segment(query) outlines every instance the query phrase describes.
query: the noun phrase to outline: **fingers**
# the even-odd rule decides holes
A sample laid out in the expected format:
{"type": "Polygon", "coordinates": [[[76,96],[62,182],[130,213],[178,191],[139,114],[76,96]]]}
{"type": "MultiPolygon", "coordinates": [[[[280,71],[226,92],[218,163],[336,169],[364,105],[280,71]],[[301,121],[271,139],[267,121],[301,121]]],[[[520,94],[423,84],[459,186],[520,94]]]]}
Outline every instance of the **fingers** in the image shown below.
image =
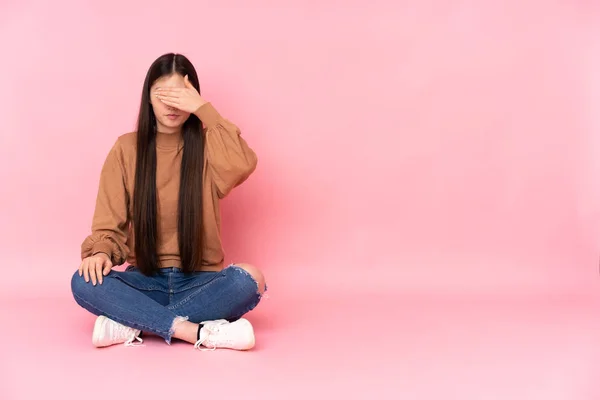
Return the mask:
{"type": "Polygon", "coordinates": [[[171,100],[161,99],[160,100],[160,101],[167,105],[175,108],[179,108],[179,102],[175,102],[171,100]]]}
{"type": "Polygon", "coordinates": [[[177,108],[180,104],[180,100],[179,96],[175,93],[164,93],[160,92],[162,93],[156,93],[156,97],[163,103],[172,107],[173,107],[177,108]]]}
{"type": "MultiPolygon", "coordinates": [[[[104,265],[104,270],[103,268],[102,274],[103,276],[107,276],[110,272],[113,266],[111,261],[109,260],[107,260],[104,265]]],[[[103,277],[101,275],[100,280],[101,285],[103,281],[103,277]]]]}
{"type": "Polygon", "coordinates": [[[101,259],[100,258],[96,264],[96,270],[95,268],[96,275],[96,279],[99,284],[102,284],[103,280],[103,271],[105,263],[105,260],[101,259]]]}
{"type": "Polygon", "coordinates": [[[84,259],[82,264],[82,268],[84,279],[87,283],[88,282],[90,281],[89,270],[90,259],[89,258],[85,258],[87,259],[84,259]]]}
{"type": "Polygon", "coordinates": [[[102,262],[99,266],[97,270],[97,275],[98,283],[101,284],[103,283],[103,277],[105,276],[104,272],[105,266],[105,262],[102,262]]]}
{"type": "Polygon", "coordinates": [[[84,277],[85,282],[89,283],[91,281],[94,286],[99,283],[99,284],[103,284],[103,277],[108,275],[112,269],[113,265],[111,260],[104,257],[97,257],[91,257],[85,258],[82,262],[79,267],[79,275],[84,277]]]}
{"type": "Polygon", "coordinates": [[[156,97],[162,100],[162,99],[179,102],[180,98],[181,97],[175,94],[156,94],[156,97]]]}
{"type": "Polygon", "coordinates": [[[94,286],[97,284],[97,272],[98,268],[101,268],[101,262],[102,261],[97,258],[93,258],[90,264],[89,272],[91,281],[94,286]]]}
{"type": "Polygon", "coordinates": [[[173,97],[178,98],[182,96],[184,94],[180,91],[156,91],[155,94],[156,96],[160,96],[173,97]]]}
{"type": "Polygon", "coordinates": [[[95,257],[90,261],[89,265],[89,269],[88,267],[90,279],[92,283],[95,287],[99,280],[99,276],[102,276],[102,260],[99,258],[95,257]]]}
{"type": "Polygon", "coordinates": [[[178,94],[188,90],[186,89],[188,88],[172,87],[166,87],[162,88],[158,88],[155,90],[155,94],[178,94]]]}

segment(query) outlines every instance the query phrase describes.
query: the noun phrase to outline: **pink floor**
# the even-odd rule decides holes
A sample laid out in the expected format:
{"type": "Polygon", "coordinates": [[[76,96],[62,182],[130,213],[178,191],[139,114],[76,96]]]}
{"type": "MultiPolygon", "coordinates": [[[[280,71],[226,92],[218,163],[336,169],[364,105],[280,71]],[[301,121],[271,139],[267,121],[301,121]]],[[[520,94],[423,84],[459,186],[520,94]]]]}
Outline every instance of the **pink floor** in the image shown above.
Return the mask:
{"type": "Polygon", "coordinates": [[[4,321],[10,321],[14,334],[3,333],[0,367],[0,400],[40,399],[49,394],[61,399],[121,399],[132,398],[163,399],[183,395],[193,398],[216,399],[320,399],[340,396],[345,399],[542,399],[586,400],[599,399],[598,378],[600,355],[599,299],[585,295],[529,296],[441,296],[427,293],[407,295],[400,293],[334,293],[306,298],[276,292],[248,317],[255,325],[258,346],[250,352],[219,351],[200,352],[183,343],[177,343],[170,348],[158,338],[146,338],[145,347],[127,348],[120,346],[99,350],[90,347],[90,335],[93,318],[78,308],[68,296],[20,299],[15,306],[2,297],[0,312],[4,321]]]}

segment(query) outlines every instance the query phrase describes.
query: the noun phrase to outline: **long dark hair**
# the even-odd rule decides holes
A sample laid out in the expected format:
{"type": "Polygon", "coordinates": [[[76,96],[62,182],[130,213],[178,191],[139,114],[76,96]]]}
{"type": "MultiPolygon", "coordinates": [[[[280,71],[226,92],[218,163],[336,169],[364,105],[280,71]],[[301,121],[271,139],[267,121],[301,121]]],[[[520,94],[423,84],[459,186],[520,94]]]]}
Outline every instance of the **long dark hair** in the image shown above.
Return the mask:
{"type": "MultiPolygon", "coordinates": [[[[133,199],[133,222],[135,245],[136,266],[146,275],[152,275],[160,269],[157,251],[158,232],[157,225],[157,203],[156,170],[157,166],[156,139],[157,128],[156,117],[151,105],[150,88],[158,78],[176,73],[183,76],[187,75],[191,84],[200,92],[198,77],[193,64],[183,55],[169,53],[158,58],[149,68],[144,83],[137,125],[137,156],[135,176],[135,187],[133,199]]],[[[183,147],[178,207],[178,238],[181,266],[184,272],[191,272],[200,267],[202,260],[202,235],[203,229],[202,214],[202,197],[204,153],[203,127],[200,119],[192,113],[182,127],[183,147]]]]}

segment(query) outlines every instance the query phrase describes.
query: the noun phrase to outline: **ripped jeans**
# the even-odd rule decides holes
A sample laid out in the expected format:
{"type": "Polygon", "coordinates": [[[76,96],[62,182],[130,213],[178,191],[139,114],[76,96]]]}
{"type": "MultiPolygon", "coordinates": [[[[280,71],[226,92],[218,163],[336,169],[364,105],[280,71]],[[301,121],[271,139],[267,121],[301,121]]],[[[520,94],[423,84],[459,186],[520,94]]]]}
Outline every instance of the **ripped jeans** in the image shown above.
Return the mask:
{"type": "Polygon", "coordinates": [[[72,278],[71,285],[73,296],[79,305],[93,314],[105,316],[128,327],[155,334],[165,339],[166,343],[171,343],[174,322],[183,319],[196,323],[220,319],[235,321],[256,307],[261,299],[257,283],[251,275],[243,269],[233,264],[218,272],[197,272],[185,275],[180,268],[171,267],[161,269],[159,273],[151,277],[145,276],[135,267],[129,266],[125,272],[112,270],[104,279],[104,283],[95,286],[90,282],[85,282],[84,277],[76,271],[72,278]]]}

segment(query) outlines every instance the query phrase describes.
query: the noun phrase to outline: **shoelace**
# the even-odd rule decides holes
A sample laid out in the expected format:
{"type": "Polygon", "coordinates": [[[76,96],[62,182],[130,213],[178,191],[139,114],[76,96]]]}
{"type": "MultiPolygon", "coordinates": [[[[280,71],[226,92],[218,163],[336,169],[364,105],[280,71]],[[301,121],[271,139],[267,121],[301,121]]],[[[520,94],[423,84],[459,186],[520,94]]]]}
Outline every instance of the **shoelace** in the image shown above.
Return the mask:
{"type": "Polygon", "coordinates": [[[213,344],[212,348],[206,348],[204,349],[200,346],[211,337],[210,336],[214,334],[218,334],[221,326],[228,323],[225,321],[220,321],[216,322],[207,323],[204,327],[205,331],[206,329],[207,334],[204,338],[199,340],[195,343],[194,348],[203,351],[212,351],[216,350],[216,346],[213,344]]]}
{"type": "Polygon", "coordinates": [[[133,333],[130,337],[124,344],[125,347],[134,347],[145,346],[141,343],[143,343],[143,340],[139,337],[133,333]],[[139,343],[134,343],[134,339],[135,340],[139,341],[139,343]]]}
{"type": "Polygon", "coordinates": [[[137,336],[136,331],[128,327],[121,324],[117,324],[113,326],[114,331],[112,333],[114,337],[121,337],[125,336],[128,339],[124,342],[124,346],[129,347],[133,347],[142,346],[143,340],[137,336]],[[140,343],[133,343],[137,340],[140,343]]]}

